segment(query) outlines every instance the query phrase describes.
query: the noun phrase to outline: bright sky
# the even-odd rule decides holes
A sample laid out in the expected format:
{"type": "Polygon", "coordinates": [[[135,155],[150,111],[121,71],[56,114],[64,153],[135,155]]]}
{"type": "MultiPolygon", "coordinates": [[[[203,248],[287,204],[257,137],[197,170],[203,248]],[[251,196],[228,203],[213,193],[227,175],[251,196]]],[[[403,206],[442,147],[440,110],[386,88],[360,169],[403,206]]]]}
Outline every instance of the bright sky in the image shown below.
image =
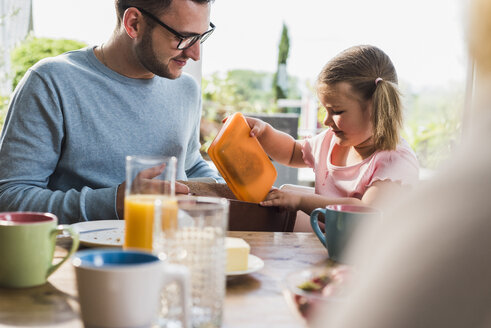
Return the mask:
{"type": "MultiPolygon", "coordinates": [[[[272,72],[276,70],[278,46],[283,22],[289,27],[290,52],[287,68],[288,73],[303,79],[314,79],[324,64],[333,56],[347,47],[358,44],[372,44],[380,47],[392,58],[401,80],[408,82],[417,89],[427,86],[445,85],[450,81],[464,82],[467,62],[463,29],[463,0],[342,0],[214,0],[211,19],[217,26],[216,32],[203,44],[203,74],[240,68],[272,72]]],[[[100,44],[110,36],[115,24],[113,0],[33,0],[34,28],[37,36],[78,39],[91,44],[100,44]]]]}

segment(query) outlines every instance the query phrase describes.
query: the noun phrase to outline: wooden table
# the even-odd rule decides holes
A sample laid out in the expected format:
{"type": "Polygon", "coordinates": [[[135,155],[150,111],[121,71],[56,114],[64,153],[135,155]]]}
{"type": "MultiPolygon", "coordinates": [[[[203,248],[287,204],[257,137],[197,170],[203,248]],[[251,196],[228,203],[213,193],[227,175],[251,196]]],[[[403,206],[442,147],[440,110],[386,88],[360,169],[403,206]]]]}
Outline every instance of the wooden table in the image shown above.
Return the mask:
{"type": "MultiPolygon", "coordinates": [[[[282,280],[287,273],[309,267],[326,264],[327,258],[327,252],[314,234],[308,233],[261,232],[229,232],[228,236],[244,238],[251,246],[251,253],[263,259],[265,263],[264,268],[254,273],[243,276],[237,276],[227,281],[227,289],[224,310],[224,328],[257,327],[297,327],[302,326],[302,322],[294,316],[284,299],[281,286],[282,280]]],[[[0,288],[0,326],[23,327],[39,327],[82,328],[83,324],[80,319],[74,270],[70,263],[66,263],[50,277],[47,284],[37,287],[22,289],[10,289],[0,288]]],[[[63,250],[57,250],[56,256],[62,256],[63,250]]]]}

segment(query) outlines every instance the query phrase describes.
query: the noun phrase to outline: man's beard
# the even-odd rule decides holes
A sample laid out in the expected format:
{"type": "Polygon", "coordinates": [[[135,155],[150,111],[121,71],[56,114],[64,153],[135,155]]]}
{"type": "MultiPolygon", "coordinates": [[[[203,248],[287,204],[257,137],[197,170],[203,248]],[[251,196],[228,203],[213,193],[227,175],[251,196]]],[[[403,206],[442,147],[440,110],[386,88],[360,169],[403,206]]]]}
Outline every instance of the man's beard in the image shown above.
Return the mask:
{"type": "Polygon", "coordinates": [[[144,34],[140,43],[136,47],[136,54],[138,59],[143,66],[150,72],[158,76],[170,79],[174,79],[178,78],[181,74],[181,72],[176,76],[171,73],[168,66],[158,60],[153,49],[153,42],[151,36],[151,30],[145,30],[144,34]]]}

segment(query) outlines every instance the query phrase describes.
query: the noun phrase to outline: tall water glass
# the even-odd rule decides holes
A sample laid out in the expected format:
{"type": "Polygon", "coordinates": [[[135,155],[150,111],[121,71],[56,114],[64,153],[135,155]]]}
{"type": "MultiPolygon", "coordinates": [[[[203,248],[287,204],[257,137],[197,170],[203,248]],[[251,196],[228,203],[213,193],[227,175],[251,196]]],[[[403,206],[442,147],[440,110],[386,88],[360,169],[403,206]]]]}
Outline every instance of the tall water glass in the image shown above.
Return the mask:
{"type": "Polygon", "coordinates": [[[175,157],[155,156],[126,156],[126,185],[124,207],[125,232],[123,248],[127,249],[132,248],[151,251],[153,246],[154,222],[154,204],[156,199],[158,199],[169,208],[173,208],[173,214],[169,214],[166,219],[167,226],[177,226],[177,202],[175,198],[175,190],[176,168],[177,159],[175,157]]]}
{"type": "MultiPolygon", "coordinates": [[[[178,227],[173,230],[161,230],[156,238],[155,249],[161,259],[166,259],[169,263],[184,265],[189,269],[191,277],[191,288],[192,300],[191,321],[193,327],[220,327],[222,323],[222,314],[226,283],[225,268],[226,255],[225,240],[228,223],[229,201],[223,198],[182,196],[178,196],[178,227]]],[[[162,317],[172,318],[173,301],[178,297],[168,289],[164,297],[162,312],[162,317]]],[[[166,211],[164,204],[158,200],[155,209],[155,223],[160,226],[158,222],[163,217],[162,212],[166,211]]]]}

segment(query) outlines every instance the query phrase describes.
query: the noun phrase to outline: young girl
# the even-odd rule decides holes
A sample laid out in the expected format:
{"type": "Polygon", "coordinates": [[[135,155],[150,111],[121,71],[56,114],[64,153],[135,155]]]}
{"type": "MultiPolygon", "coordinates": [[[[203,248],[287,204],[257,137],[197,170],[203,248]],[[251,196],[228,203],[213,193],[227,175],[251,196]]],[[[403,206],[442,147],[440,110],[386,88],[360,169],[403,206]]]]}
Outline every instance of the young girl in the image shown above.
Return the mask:
{"type": "Polygon", "coordinates": [[[419,171],[417,159],[407,142],[398,135],[402,125],[402,111],[396,71],[389,57],[377,47],[364,45],[350,48],[342,52],[327,63],[319,75],[317,83],[318,98],[327,112],[323,123],[328,129],[315,137],[300,141],[296,141],[290,136],[273,128],[269,124],[254,118],[247,118],[251,131],[250,135],[257,137],[264,149],[272,159],[282,164],[294,167],[312,167],[315,173],[315,195],[276,189],[271,191],[261,205],[286,207],[291,210],[300,210],[309,214],[316,208],[322,208],[330,204],[361,204],[376,205],[384,192],[393,193],[393,189],[417,183],[419,171]]]}

